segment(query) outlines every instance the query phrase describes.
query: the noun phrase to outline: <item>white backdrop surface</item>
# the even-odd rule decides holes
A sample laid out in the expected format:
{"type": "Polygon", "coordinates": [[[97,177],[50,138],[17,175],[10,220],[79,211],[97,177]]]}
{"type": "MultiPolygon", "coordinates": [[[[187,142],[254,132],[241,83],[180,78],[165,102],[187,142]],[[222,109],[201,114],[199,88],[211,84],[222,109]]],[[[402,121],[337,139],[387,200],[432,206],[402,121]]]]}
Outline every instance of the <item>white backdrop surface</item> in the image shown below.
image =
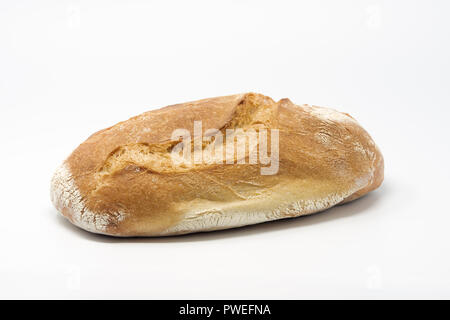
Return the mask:
{"type": "Polygon", "coordinates": [[[450,298],[450,212],[448,207],[450,172],[449,118],[450,114],[450,3],[446,1],[100,1],[19,1],[0,1],[0,108],[1,124],[0,189],[2,208],[0,215],[0,298],[99,298],[204,299],[391,298],[450,298]],[[313,216],[220,232],[171,238],[139,239],[117,239],[90,234],[78,229],[58,216],[49,199],[50,178],[56,167],[73,149],[93,132],[145,111],[175,103],[249,91],[263,93],[277,100],[286,97],[299,104],[306,103],[331,107],[350,113],[368,130],[383,152],[385,159],[385,182],[380,189],[357,201],[313,216]]]}

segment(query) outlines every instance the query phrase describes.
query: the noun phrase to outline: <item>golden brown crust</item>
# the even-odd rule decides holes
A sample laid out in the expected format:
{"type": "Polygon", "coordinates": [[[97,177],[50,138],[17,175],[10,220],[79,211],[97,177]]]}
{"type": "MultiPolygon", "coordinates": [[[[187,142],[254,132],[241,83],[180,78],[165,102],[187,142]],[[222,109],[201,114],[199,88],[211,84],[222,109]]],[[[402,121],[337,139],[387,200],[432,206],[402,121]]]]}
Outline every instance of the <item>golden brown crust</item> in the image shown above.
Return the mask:
{"type": "Polygon", "coordinates": [[[220,229],[316,212],[341,202],[351,201],[378,187],[383,179],[383,157],[368,133],[351,116],[328,109],[305,105],[297,106],[287,99],[277,102],[263,95],[250,93],[207,99],[167,107],[145,113],[92,135],[73,152],[65,162],[65,168],[53,182],[53,200],[58,209],[66,215],[78,210],[77,217],[70,220],[89,231],[121,236],[147,236],[176,234],[220,229]],[[225,130],[230,128],[259,129],[279,129],[279,171],[274,175],[260,175],[261,164],[197,164],[190,167],[175,166],[171,161],[170,152],[176,142],[171,140],[172,131],[182,127],[193,133],[194,121],[202,120],[203,133],[210,128],[225,130]],[[64,199],[73,189],[82,209],[76,209],[64,199]]]}

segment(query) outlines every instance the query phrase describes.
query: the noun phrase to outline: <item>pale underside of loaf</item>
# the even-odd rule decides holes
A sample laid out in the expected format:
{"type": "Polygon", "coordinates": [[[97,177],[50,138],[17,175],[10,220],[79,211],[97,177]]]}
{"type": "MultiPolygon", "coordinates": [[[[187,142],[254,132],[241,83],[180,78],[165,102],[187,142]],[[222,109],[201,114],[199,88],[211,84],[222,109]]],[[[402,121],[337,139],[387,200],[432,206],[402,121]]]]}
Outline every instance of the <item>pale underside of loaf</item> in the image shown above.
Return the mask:
{"type": "Polygon", "coordinates": [[[164,236],[226,229],[280,219],[296,217],[322,211],[340,203],[353,200],[378,187],[383,179],[383,158],[375,143],[352,117],[331,109],[306,105],[298,106],[285,99],[276,102],[262,95],[250,93],[202,100],[151,111],[94,134],[76,150],[59,168],[52,179],[51,198],[56,208],[74,224],[90,232],[119,236],[164,236]],[[202,120],[205,130],[209,128],[241,128],[245,130],[276,129],[280,130],[280,168],[278,174],[266,176],[260,174],[261,164],[226,165],[214,164],[173,165],[168,152],[174,144],[169,135],[176,128],[191,129],[194,120],[202,120]]]}

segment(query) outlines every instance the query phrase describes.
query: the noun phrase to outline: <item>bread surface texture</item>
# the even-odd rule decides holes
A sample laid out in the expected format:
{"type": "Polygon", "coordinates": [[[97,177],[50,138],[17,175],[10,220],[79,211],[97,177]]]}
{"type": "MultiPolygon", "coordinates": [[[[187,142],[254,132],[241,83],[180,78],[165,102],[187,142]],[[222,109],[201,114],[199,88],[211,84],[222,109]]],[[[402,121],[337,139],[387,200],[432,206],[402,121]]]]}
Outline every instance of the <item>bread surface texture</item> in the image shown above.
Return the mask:
{"type": "Polygon", "coordinates": [[[254,93],[246,93],[179,104],[147,112],[93,134],[72,153],[55,172],[51,182],[51,199],[58,211],[75,225],[91,232],[116,236],[164,236],[225,229],[315,213],[358,198],[380,186],[383,179],[384,166],[382,154],[370,136],[351,116],[328,108],[306,105],[296,105],[286,98],[277,102],[266,96],[254,93]],[[189,162],[174,162],[174,150],[181,146],[190,151],[189,162]],[[261,160],[262,149],[269,155],[277,152],[275,172],[264,173],[272,164],[261,160]],[[245,146],[241,147],[237,142],[230,153],[224,143],[238,140],[244,136],[245,146]],[[182,128],[181,134],[174,140],[174,132],[182,128]],[[226,137],[222,141],[210,132],[226,137]]]}

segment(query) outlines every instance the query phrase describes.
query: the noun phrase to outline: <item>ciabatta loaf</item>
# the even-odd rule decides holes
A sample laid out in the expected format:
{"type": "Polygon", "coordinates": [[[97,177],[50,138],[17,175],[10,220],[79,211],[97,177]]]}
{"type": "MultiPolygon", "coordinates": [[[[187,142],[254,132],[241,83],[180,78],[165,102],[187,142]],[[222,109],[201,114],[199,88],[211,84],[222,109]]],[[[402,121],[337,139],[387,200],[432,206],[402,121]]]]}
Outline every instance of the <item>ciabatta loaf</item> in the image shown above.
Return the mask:
{"type": "Polygon", "coordinates": [[[165,236],[230,228],[311,214],[360,197],[379,186],[383,179],[383,156],[369,135],[351,116],[331,109],[307,105],[296,105],[286,98],[277,102],[261,94],[247,93],[174,105],[145,113],[93,134],[73,152],[55,173],[51,185],[51,198],[57,210],[74,224],[88,231],[115,236],[165,236]]]}

